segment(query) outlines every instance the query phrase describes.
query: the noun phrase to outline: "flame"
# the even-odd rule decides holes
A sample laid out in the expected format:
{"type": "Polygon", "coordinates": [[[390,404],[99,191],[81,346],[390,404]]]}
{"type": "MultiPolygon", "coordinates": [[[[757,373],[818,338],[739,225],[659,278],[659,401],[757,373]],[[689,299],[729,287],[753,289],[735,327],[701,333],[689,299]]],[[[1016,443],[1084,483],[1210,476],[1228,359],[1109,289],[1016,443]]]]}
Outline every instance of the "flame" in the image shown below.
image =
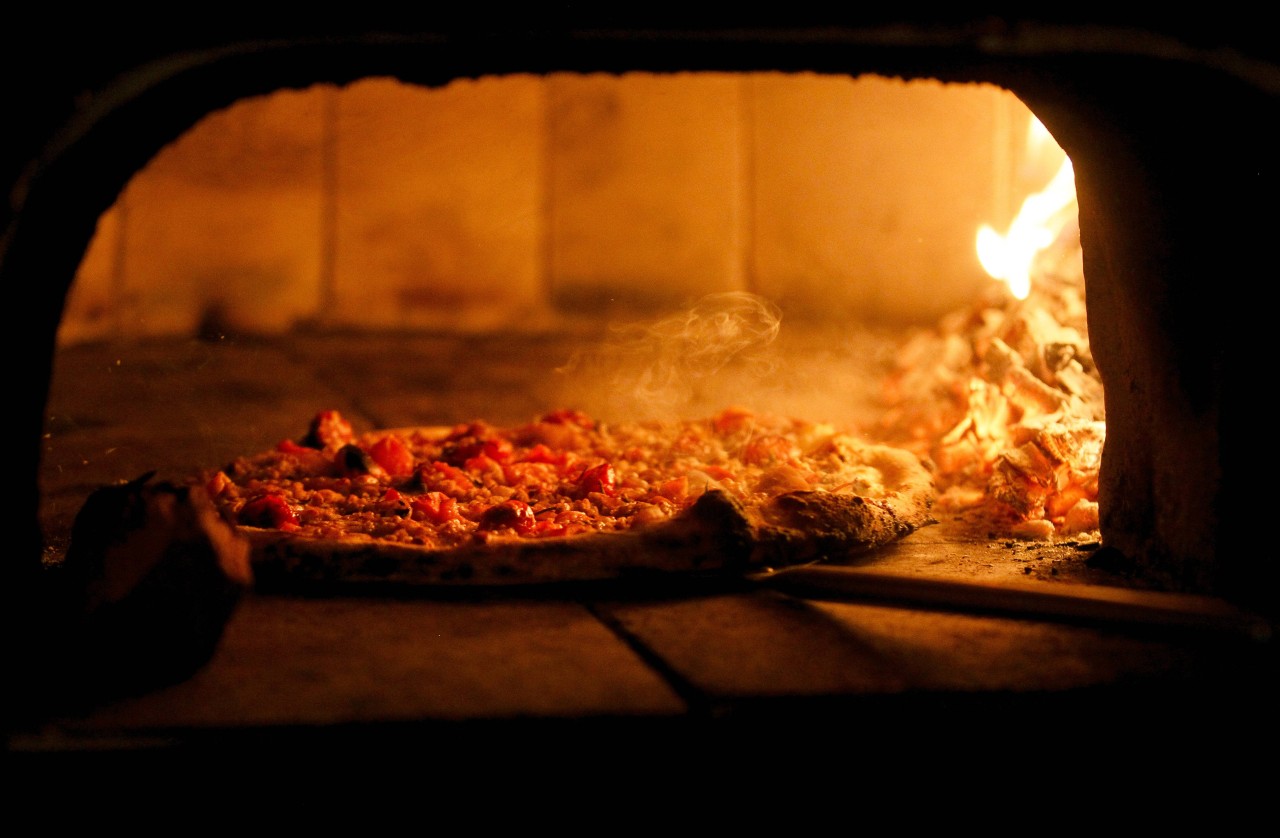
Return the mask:
{"type": "Polygon", "coordinates": [[[1062,161],[1056,173],[1043,190],[1028,196],[1006,233],[1002,235],[989,225],[981,225],[976,242],[979,261],[992,277],[1004,281],[1016,299],[1026,299],[1030,292],[1032,271],[1037,255],[1055,241],[1065,224],[1063,210],[1075,203],[1074,173],[1070,159],[1058,148],[1041,122],[1033,116],[1029,127],[1028,148],[1038,150],[1050,146],[1061,153],[1062,161]]]}
{"type": "Polygon", "coordinates": [[[931,459],[940,495],[934,508],[940,512],[984,511],[1009,536],[1040,540],[1099,530],[1098,477],[1106,428],[1102,383],[1090,353],[1085,316],[1083,262],[1079,239],[1072,163],[1034,117],[1020,171],[1029,195],[1004,236],[984,224],[978,234],[978,255],[987,272],[1008,284],[1009,294],[982,295],[979,317],[971,310],[946,319],[940,328],[919,332],[899,355],[892,388],[894,406],[886,424],[894,438],[931,459]]]}

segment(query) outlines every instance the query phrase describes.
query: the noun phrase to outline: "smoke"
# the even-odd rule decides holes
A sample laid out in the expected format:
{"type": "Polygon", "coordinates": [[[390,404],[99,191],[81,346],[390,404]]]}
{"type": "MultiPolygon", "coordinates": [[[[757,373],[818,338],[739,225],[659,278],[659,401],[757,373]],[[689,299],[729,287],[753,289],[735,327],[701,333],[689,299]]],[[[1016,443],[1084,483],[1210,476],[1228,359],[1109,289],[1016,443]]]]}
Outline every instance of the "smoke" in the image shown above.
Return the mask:
{"type": "Polygon", "coordinates": [[[782,310],[767,299],[744,291],[707,295],[688,308],[661,319],[612,327],[605,339],[586,349],[580,349],[559,369],[552,384],[554,404],[579,408],[605,421],[707,417],[733,405],[755,411],[825,421],[873,435],[885,409],[884,388],[886,377],[896,366],[902,336],[842,320],[789,319],[784,331],[782,310]]]}
{"type": "Polygon", "coordinates": [[[768,383],[778,369],[778,359],[772,349],[781,328],[781,313],[777,306],[762,297],[742,291],[707,295],[686,310],[660,320],[614,327],[610,338],[592,349],[579,351],[558,372],[563,378],[563,396],[605,418],[645,418],[695,415],[723,408],[727,396],[730,403],[739,403],[768,383]]]}

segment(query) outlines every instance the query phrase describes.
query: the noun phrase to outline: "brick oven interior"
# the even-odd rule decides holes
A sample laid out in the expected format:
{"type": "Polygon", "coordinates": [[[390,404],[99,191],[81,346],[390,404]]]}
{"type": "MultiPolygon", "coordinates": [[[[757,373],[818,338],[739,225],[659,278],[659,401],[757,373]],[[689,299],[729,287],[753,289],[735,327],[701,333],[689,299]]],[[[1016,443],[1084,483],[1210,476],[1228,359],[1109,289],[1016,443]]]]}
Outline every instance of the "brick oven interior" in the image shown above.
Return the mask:
{"type": "MultiPolygon", "coordinates": [[[[710,730],[737,755],[776,745],[783,730],[866,746],[868,732],[848,718],[874,711],[887,741],[909,729],[943,742],[1016,717],[1053,735],[1130,732],[1135,714],[1155,729],[1176,716],[1188,735],[1213,748],[1273,712],[1275,663],[1269,628],[1279,603],[1250,456],[1242,450],[1244,396],[1259,386],[1229,383],[1260,357],[1263,314],[1240,296],[1267,261],[1279,73],[1273,49],[1236,30],[982,17],[944,22],[873,19],[818,26],[684,29],[570,25],[486,32],[399,26],[344,33],[227,27],[175,35],[164,47],[123,33],[110,49],[84,43],[83,75],[52,71],[20,94],[28,118],[3,147],[10,194],[0,272],[11,287],[33,287],[34,373],[15,390],[28,443],[18,458],[35,485],[17,504],[26,527],[5,576],[14,671],[27,673],[8,731],[10,751],[33,763],[76,755],[421,744],[463,753],[478,730],[520,741],[587,743],[602,730],[637,749],[680,748],[710,730]],[[993,174],[1011,167],[990,137],[1027,104],[1075,163],[1091,341],[1107,390],[1100,532],[1041,541],[929,527],[855,565],[926,583],[910,600],[790,595],[737,580],[544,591],[249,593],[238,599],[212,650],[116,678],[78,667],[86,641],[59,627],[55,573],[77,511],[92,489],[152,471],[176,477],[298,435],[318,408],[337,408],[365,428],[454,423],[478,417],[515,423],[574,398],[603,413],[636,405],[577,387],[558,370],[614,338],[616,325],[652,321],[705,294],[745,291],[783,301],[784,321],[809,325],[782,345],[786,367],[817,379],[795,404],[862,411],[874,381],[850,364],[815,364],[837,340],[849,355],[883,353],[882,331],[920,327],[984,294],[988,280],[954,244],[990,211],[1010,213],[1013,189],[993,174]],[[1248,631],[1186,626],[1187,620],[1088,619],[944,601],[953,582],[1187,595],[1197,609],[1246,614],[1248,631]],[[827,211],[790,227],[781,187],[801,182],[827,211]],[[915,189],[840,215],[841,177],[870,193],[915,189]],[[852,134],[864,145],[857,166],[822,144],[852,134]],[[674,144],[666,165],[641,165],[653,142],[674,144]],[[760,151],[782,156],[772,194],[760,151]],[[927,235],[899,226],[901,212],[925,217],[927,235]],[[815,110],[838,122],[839,130],[805,128],[815,110]],[[404,186],[415,177],[431,179],[429,195],[404,186]],[[250,183],[253,199],[226,197],[250,183]]],[[[735,379],[702,385],[711,403],[738,394],[735,379]]]]}

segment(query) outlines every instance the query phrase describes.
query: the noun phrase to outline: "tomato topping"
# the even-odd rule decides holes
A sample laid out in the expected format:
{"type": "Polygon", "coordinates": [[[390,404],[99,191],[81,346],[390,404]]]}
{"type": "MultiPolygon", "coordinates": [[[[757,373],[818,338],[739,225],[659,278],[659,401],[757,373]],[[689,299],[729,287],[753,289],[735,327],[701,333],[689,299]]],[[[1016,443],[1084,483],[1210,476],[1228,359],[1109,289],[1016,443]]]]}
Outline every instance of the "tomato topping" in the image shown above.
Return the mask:
{"type": "Polygon", "coordinates": [[[500,437],[496,437],[491,439],[485,440],[481,453],[493,460],[500,462],[508,462],[513,456],[514,452],[514,448],[510,441],[500,437]]]}
{"type": "Polygon", "coordinates": [[[785,439],[776,435],[765,435],[752,439],[746,446],[741,455],[744,462],[753,465],[766,465],[776,462],[784,462],[789,458],[791,451],[791,444],[785,439]]]}
{"type": "Polygon", "coordinates": [[[463,423],[456,425],[445,439],[447,441],[457,441],[472,438],[478,438],[484,436],[488,432],[489,428],[484,422],[476,421],[475,422],[463,423]]]}
{"type": "Polygon", "coordinates": [[[479,522],[479,529],[484,530],[505,529],[510,528],[521,534],[529,534],[533,532],[537,523],[532,507],[528,504],[522,501],[512,499],[500,503],[487,509],[482,515],[479,522]]]}
{"type": "Polygon", "coordinates": [[[730,434],[749,427],[755,420],[754,414],[746,408],[739,406],[733,406],[724,410],[713,419],[712,423],[715,430],[721,434],[730,434]]]}
{"type": "Polygon", "coordinates": [[[352,425],[336,410],[326,410],[320,412],[313,418],[308,433],[302,440],[303,445],[314,448],[327,449],[337,449],[355,441],[355,433],[352,425]]]}
{"type": "Polygon", "coordinates": [[[526,451],[519,459],[520,462],[544,463],[558,465],[564,465],[567,461],[567,452],[554,450],[542,443],[537,443],[526,451]]]}
{"type": "Polygon", "coordinates": [[[437,461],[417,467],[415,474],[416,479],[425,489],[444,492],[453,496],[467,497],[473,494],[477,487],[476,482],[465,471],[444,462],[437,461]]]}
{"type": "Polygon", "coordinates": [[[412,508],[409,502],[405,500],[399,491],[394,488],[388,488],[379,500],[377,506],[379,512],[403,518],[411,515],[412,508]]]}
{"type": "Polygon", "coordinates": [[[375,442],[368,450],[369,456],[392,477],[407,477],[413,474],[415,462],[412,450],[396,435],[387,435],[375,442]]]}
{"type": "Polygon", "coordinates": [[[457,503],[455,499],[440,492],[429,492],[412,499],[410,503],[411,514],[416,518],[438,524],[443,524],[458,517],[457,510],[457,503]]]}
{"type": "Polygon", "coordinates": [[[294,441],[286,439],[277,444],[276,450],[293,458],[296,462],[299,469],[305,474],[311,476],[326,476],[332,474],[334,470],[334,463],[326,453],[321,450],[301,445],[294,441]]]}
{"type": "Polygon", "coordinates": [[[243,525],[283,530],[287,531],[299,529],[299,523],[296,515],[283,496],[276,494],[268,494],[250,501],[238,512],[237,519],[243,525]]]}
{"type": "Polygon", "coordinates": [[[605,463],[585,469],[577,482],[579,494],[583,496],[593,492],[611,495],[616,492],[616,474],[611,464],[605,463]]]}
{"type": "Polygon", "coordinates": [[[531,533],[535,537],[547,537],[566,535],[569,529],[564,525],[552,520],[539,520],[535,524],[531,533]]]}
{"type": "Polygon", "coordinates": [[[689,481],[687,476],[683,475],[664,482],[658,488],[658,493],[662,496],[677,503],[682,502],[687,498],[689,490],[689,481]]]}
{"type": "Polygon", "coordinates": [[[282,453],[295,454],[303,452],[314,452],[315,449],[300,444],[290,439],[284,439],[277,444],[276,449],[282,453]]]}
{"type": "Polygon", "coordinates": [[[543,415],[540,420],[552,424],[572,424],[589,430],[595,428],[595,421],[587,413],[573,409],[558,409],[543,415]]]}
{"type": "Polygon", "coordinates": [[[733,477],[734,473],[730,470],[724,467],[713,465],[705,465],[700,469],[706,474],[717,481],[729,479],[733,477]]]}
{"type": "Polygon", "coordinates": [[[456,466],[464,465],[468,460],[483,456],[498,462],[506,462],[512,458],[514,450],[512,443],[505,438],[491,435],[492,431],[485,426],[474,424],[470,426],[462,426],[447,438],[443,447],[442,456],[445,461],[456,466]]]}

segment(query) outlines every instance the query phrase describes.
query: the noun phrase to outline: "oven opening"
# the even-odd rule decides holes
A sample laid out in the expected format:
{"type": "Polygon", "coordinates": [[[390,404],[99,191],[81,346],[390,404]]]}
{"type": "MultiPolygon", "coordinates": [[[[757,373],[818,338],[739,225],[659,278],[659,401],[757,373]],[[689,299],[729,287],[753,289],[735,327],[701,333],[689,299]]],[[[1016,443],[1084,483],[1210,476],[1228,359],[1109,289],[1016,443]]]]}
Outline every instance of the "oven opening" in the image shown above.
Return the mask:
{"type": "Polygon", "coordinates": [[[430,89],[383,78],[250,98],[206,117],[142,168],[101,220],[72,286],[63,319],[43,453],[45,531],[54,561],[89,488],[148,473],[176,480],[299,436],[316,412],[336,408],[363,429],[525,422],[555,409],[574,408],[606,422],[702,417],[737,408],[835,424],[867,440],[911,450],[933,471],[937,495],[928,551],[948,552],[947,570],[964,575],[1102,578],[1119,569],[1088,561],[1098,549],[1098,475],[1105,430],[1102,384],[1090,351],[1071,161],[1015,95],[994,85],[783,73],[489,77],[430,89]]]}

